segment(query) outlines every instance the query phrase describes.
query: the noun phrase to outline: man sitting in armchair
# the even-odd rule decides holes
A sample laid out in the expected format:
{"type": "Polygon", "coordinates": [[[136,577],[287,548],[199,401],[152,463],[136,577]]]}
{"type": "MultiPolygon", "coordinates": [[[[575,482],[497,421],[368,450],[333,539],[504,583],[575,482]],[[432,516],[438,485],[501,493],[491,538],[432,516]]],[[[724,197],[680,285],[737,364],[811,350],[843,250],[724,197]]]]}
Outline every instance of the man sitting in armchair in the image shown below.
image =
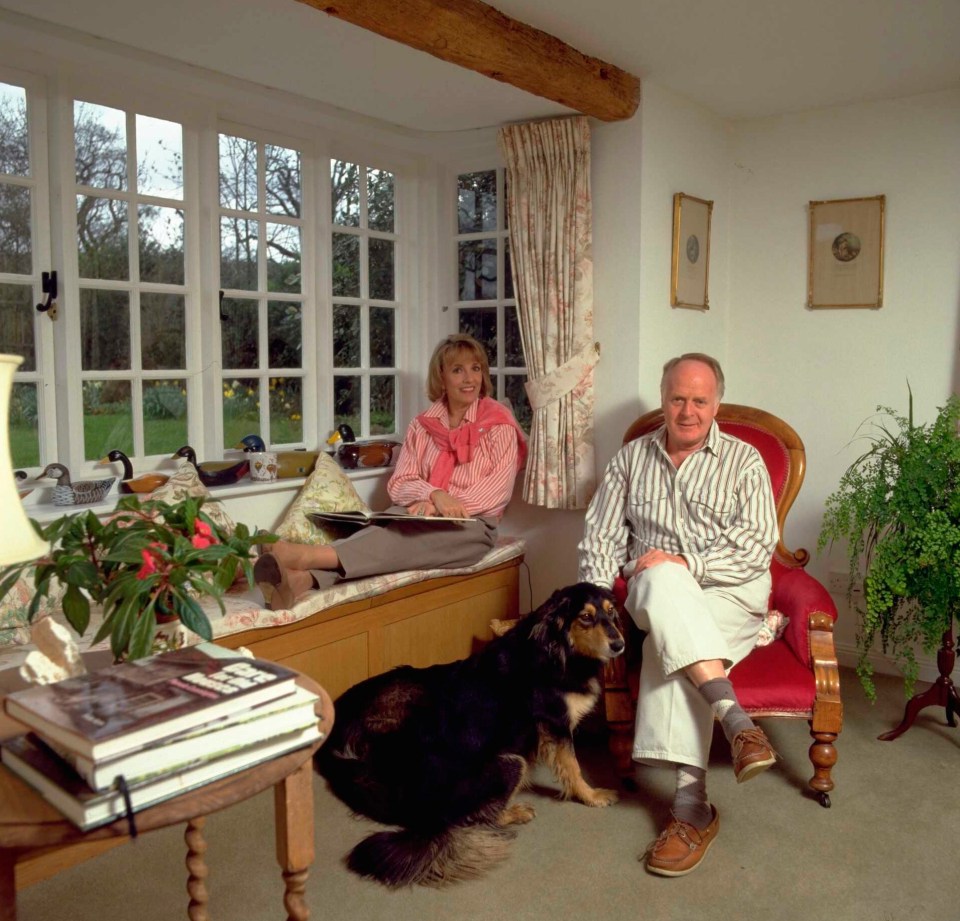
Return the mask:
{"type": "Polygon", "coordinates": [[[736,781],[746,781],[773,765],[777,757],[768,740],[740,706],[726,672],[753,649],[767,608],[771,585],[769,569],[778,534],[775,503],[767,469],[755,448],[721,432],[714,420],[725,388],[721,365],[707,354],[689,353],[666,362],[661,380],[661,400],[665,426],[624,446],[609,465],[586,514],[584,538],[579,545],[579,578],[611,588],[620,574],[629,581],[625,608],[645,634],[632,757],[640,763],[673,765],[677,773],[671,821],[644,855],[648,871],[676,877],[694,871],[717,835],[720,815],[707,798],[706,773],[715,717],[730,744],[736,781]]]}

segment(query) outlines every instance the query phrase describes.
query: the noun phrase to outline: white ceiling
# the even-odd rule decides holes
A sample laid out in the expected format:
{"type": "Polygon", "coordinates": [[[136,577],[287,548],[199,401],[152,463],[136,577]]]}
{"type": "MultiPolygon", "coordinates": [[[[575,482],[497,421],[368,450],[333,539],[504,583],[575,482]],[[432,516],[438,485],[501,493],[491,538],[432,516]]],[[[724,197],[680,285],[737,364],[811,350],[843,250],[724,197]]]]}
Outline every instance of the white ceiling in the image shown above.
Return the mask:
{"type": "MultiPolygon", "coordinates": [[[[582,51],[698,102],[724,118],[748,118],[960,87],[960,0],[497,0],[492,4],[506,14],[552,34],[582,51]]],[[[568,112],[565,108],[354,27],[292,0],[2,0],[1,8],[317,100],[419,131],[452,131],[568,112]]]]}

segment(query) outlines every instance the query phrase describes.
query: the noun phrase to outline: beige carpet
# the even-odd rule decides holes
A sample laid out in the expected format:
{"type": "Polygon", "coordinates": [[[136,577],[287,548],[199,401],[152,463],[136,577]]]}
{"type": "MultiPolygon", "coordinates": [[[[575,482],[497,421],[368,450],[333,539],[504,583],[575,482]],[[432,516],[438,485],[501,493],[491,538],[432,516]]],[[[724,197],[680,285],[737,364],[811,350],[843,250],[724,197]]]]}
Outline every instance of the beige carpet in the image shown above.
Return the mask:
{"type": "MultiPolygon", "coordinates": [[[[960,834],[960,800],[956,788],[960,758],[960,729],[945,726],[943,710],[926,709],[908,733],[893,743],[877,742],[876,735],[900,722],[904,701],[899,681],[880,678],[880,702],[870,707],[850,671],[843,671],[846,725],[839,741],[832,809],[825,809],[803,794],[810,771],[806,751],[810,741],[805,723],[769,720],[763,724],[786,762],[747,785],[736,786],[719,736],[709,778],[711,797],[721,815],[721,833],[700,870],[682,879],[664,879],[646,873],[636,856],[656,834],[672,795],[672,771],[637,769],[638,791],[624,795],[618,805],[602,811],[555,800],[546,774],[524,798],[537,806],[538,818],[519,830],[510,859],[486,878],[439,890],[421,888],[392,892],[347,873],[341,857],[374,823],[353,818],[316,780],[317,854],[307,888],[314,921],[419,921],[423,919],[543,921],[698,919],[784,921],[911,921],[960,917],[956,843],[960,834]]],[[[107,918],[158,921],[186,918],[182,831],[171,829],[149,835],[20,893],[20,921],[103,921],[107,918]]],[[[257,921],[282,918],[281,883],[273,852],[272,798],[269,793],[208,819],[210,914],[217,921],[257,921]]],[[[581,759],[593,783],[611,784],[611,765],[602,744],[590,737],[580,740],[581,759]]]]}

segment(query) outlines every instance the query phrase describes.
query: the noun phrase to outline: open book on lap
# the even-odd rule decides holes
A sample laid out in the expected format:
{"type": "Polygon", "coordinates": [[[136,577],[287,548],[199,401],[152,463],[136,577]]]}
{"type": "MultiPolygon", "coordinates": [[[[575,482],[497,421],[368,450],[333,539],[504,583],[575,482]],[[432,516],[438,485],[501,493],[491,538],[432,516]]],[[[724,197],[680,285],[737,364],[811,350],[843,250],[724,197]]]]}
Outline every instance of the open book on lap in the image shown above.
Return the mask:
{"type": "Polygon", "coordinates": [[[308,512],[307,517],[318,527],[338,526],[356,529],[384,523],[397,521],[434,527],[457,526],[478,519],[470,518],[427,516],[417,516],[407,513],[391,511],[375,512],[360,511],[338,512],[321,512],[308,512]]]}

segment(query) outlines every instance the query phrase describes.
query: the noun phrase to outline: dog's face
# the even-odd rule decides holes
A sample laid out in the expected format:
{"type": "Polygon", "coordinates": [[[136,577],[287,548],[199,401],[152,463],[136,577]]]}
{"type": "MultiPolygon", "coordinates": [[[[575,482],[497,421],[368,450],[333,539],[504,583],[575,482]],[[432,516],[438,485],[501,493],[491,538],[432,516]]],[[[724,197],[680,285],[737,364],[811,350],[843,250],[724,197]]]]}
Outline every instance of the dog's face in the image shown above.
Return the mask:
{"type": "Polygon", "coordinates": [[[547,602],[552,614],[559,619],[573,652],[578,655],[604,662],[621,654],[625,647],[614,597],[611,592],[590,583],[582,582],[557,591],[547,602]]]}

